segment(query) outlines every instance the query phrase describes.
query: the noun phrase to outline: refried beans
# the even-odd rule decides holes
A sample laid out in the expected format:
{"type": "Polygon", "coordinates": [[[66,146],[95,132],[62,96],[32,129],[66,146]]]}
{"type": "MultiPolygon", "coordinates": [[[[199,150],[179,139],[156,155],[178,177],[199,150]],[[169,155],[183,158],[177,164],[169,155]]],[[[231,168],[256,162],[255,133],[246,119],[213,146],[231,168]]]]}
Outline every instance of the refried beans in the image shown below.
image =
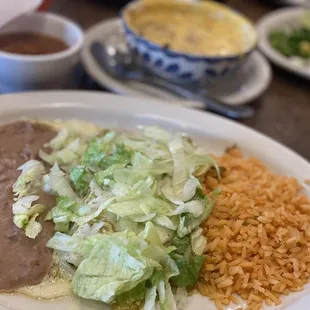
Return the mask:
{"type": "MultiPolygon", "coordinates": [[[[20,173],[17,169],[19,166],[29,160],[37,157],[38,150],[55,135],[55,131],[50,127],[46,125],[24,121],[19,121],[6,125],[0,126],[0,228],[0,291],[8,292],[13,291],[23,286],[39,284],[49,271],[52,260],[52,251],[46,247],[46,243],[51,237],[53,233],[53,224],[45,221],[41,232],[34,240],[26,237],[24,231],[14,225],[12,210],[13,198],[12,187],[20,173]]],[[[40,195],[40,202],[50,207],[54,206],[54,199],[46,194],[40,195]]]]}

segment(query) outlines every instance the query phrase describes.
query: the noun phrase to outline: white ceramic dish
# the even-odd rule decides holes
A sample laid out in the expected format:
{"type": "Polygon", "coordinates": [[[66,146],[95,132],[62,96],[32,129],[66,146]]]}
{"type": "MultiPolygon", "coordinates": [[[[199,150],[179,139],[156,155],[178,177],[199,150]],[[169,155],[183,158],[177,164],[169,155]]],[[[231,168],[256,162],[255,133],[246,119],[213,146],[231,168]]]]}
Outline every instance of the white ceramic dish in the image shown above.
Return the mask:
{"type": "Polygon", "coordinates": [[[63,17],[54,14],[33,12],[20,17],[11,22],[1,29],[0,33],[19,32],[37,32],[50,35],[64,41],[70,47],[63,51],[58,53],[43,55],[25,55],[9,53],[0,51],[0,92],[13,92],[29,90],[44,89],[63,88],[69,80],[72,70],[79,60],[79,54],[83,44],[84,36],[80,27],[73,22],[63,17]]]}
{"type": "Polygon", "coordinates": [[[259,21],[257,25],[258,37],[259,39],[258,44],[260,49],[273,63],[282,68],[290,72],[298,75],[305,78],[310,79],[310,69],[309,65],[307,68],[295,64],[286,57],[281,54],[270,45],[268,37],[272,31],[280,30],[289,31],[300,24],[299,19],[306,10],[303,8],[291,8],[283,8],[272,12],[266,15],[259,21]]]}
{"type": "MultiPolygon", "coordinates": [[[[82,61],[85,68],[88,73],[99,85],[108,89],[116,93],[152,97],[173,101],[188,107],[202,107],[195,102],[181,102],[179,98],[171,94],[151,86],[135,82],[127,82],[118,80],[112,77],[106,72],[98,66],[90,51],[91,44],[95,41],[99,41],[108,44],[126,45],[120,18],[109,19],[96,25],[87,31],[85,35],[85,43],[82,52],[82,61]]],[[[234,105],[245,104],[259,97],[267,88],[271,82],[272,74],[271,68],[267,60],[259,52],[254,52],[247,63],[238,74],[233,77],[222,81],[221,87],[214,85],[210,85],[210,93],[214,95],[222,101],[228,104],[234,105]]]]}
{"type": "MultiPolygon", "coordinates": [[[[0,96],[0,123],[16,120],[22,117],[45,119],[69,119],[76,118],[100,124],[105,127],[114,127],[134,130],[139,125],[159,125],[173,131],[182,131],[190,134],[207,147],[214,153],[222,153],[227,146],[237,143],[246,155],[253,155],[259,158],[275,172],[296,177],[303,180],[310,177],[310,164],[298,155],[275,141],[238,123],[210,114],[168,105],[156,100],[143,98],[125,97],[99,93],[81,92],[39,92],[16,95],[0,96]]],[[[65,298],[52,301],[36,300],[21,296],[0,294],[0,305],[9,307],[14,310],[104,310],[109,308],[99,303],[82,302],[76,298],[65,298]]],[[[283,298],[283,305],[279,307],[267,307],[263,309],[288,310],[308,310],[310,301],[310,285],[308,284],[302,292],[289,295],[283,298]]],[[[189,310],[216,310],[214,304],[204,297],[194,295],[190,300],[189,310]]],[[[235,305],[226,309],[235,310],[235,305]]]]}

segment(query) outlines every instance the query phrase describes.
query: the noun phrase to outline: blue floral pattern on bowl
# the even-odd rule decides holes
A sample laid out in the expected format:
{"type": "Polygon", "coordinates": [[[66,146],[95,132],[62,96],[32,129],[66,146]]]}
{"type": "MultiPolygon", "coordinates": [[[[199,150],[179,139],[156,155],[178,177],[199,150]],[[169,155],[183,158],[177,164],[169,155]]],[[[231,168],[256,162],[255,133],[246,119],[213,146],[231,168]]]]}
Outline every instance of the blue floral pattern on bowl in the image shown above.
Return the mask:
{"type": "Polygon", "coordinates": [[[229,56],[225,57],[226,56],[199,56],[173,51],[154,43],[135,33],[126,22],[124,16],[124,12],[128,6],[126,6],[121,13],[123,26],[127,42],[130,49],[134,50],[142,63],[148,70],[165,79],[180,83],[180,82],[191,83],[204,80],[214,80],[229,76],[239,69],[243,63],[247,60],[255,47],[254,47],[243,55],[229,56]]]}

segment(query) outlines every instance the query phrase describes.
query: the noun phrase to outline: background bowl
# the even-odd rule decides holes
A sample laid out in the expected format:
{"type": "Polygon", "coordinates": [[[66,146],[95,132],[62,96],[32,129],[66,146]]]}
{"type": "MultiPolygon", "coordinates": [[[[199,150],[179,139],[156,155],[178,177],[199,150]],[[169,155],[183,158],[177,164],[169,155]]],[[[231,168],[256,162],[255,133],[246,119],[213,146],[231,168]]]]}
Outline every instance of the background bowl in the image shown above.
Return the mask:
{"type": "Polygon", "coordinates": [[[126,17],[128,13],[139,9],[144,4],[140,1],[136,1],[129,4],[122,10],[121,15],[125,32],[125,36],[130,49],[134,50],[137,54],[143,66],[144,66],[153,73],[165,79],[180,83],[190,83],[205,80],[213,80],[228,76],[238,70],[243,63],[247,60],[249,56],[256,46],[256,32],[254,27],[250,21],[238,13],[233,11],[225,5],[210,1],[203,3],[186,3],[176,2],[172,5],[193,6],[201,5],[205,11],[209,8],[218,13],[218,18],[222,18],[222,13],[231,15],[242,25],[243,33],[241,33],[249,43],[250,48],[248,48],[239,54],[228,56],[214,56],[196,55],[174,51],[152,42],[136,33],[132,26],[128,22],[126,17]]]}
{"type": "Polygon", "coordinates": [[[65,42],[69,46],[66,50],[57,53],[42,55],[28,55],[9,53],[0,51],[0,92],[12,92],[42,89],[52,89],[65,87],[69,79],[73,69],[79,61],[79,56],[84,40],[84,34],[80,27],[73,22],[63,17],[49,13],[44,13],[34,12],[25,15],[13,21],[1,29],[0,34],[14,32],[29,32],[45,34],[58,38],[65,42]]]}

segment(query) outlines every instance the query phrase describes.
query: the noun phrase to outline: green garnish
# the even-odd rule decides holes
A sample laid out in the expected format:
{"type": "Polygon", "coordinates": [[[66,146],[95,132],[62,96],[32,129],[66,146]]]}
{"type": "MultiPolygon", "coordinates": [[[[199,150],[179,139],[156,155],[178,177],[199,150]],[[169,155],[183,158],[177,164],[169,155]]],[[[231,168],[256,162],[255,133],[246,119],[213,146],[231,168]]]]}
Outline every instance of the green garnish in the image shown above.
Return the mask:
{"type": "Polygon", "coordinates": [[[300,27],[294,29],[290,32],[279,31],[275,31],[271,32],[269,36],[269,40],[274,49],[275,49],[279,52],[285,56],[290,57],[294,56],[299,57],[306,59],[310,58],[310,13],[306,13],[301,19],[301,23],[300,27]]]}

